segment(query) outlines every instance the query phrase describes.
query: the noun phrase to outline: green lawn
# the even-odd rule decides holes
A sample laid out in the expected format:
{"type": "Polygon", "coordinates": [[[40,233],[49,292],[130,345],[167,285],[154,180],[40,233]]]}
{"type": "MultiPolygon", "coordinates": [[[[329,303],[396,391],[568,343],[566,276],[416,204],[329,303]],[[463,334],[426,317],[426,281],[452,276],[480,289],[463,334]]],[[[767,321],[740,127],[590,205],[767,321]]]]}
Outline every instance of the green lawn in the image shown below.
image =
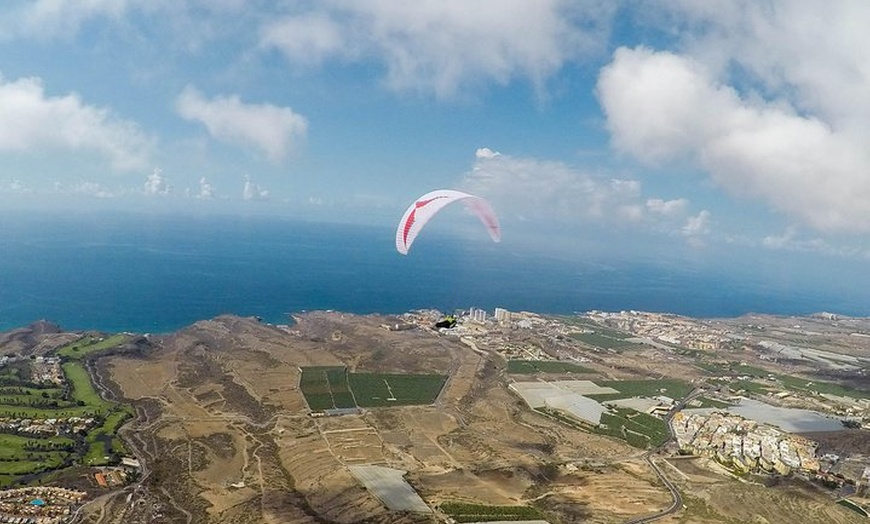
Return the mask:
{"type": "Polygon", "coordinates": [[[23,436],[0,433],[0,487],[16,484],[21,476],[41,473],[77,463],[103,465],[127,452],[116,431],[133,413],[133,407],[103,400],[96,391],[80,358],[85,355],[108,349],[124,342],[128,337],[120,335],[101,340],[81,341],[63,348],[67,352],[75,352],[74,346],[78,347],[78,358],[74,355],[65,354],[70,360],[62,364],[62,370],[68,384],[65,388],[53,387],[41,388],[28,386],[30,360],[23,360],[13,373],[7,373],[0,384],[0,417],[40,419],[61,419],[76,416],[105,416],[101,425],[88,431],[86,435],[54,436],[35,435],[23,436]]]}
{"type": "Polygon", "coordinates": [[[134,414],[133,407],[126,405],[124,405],[113,411],[107,416],[103,425],[104,431],[109,434],[115,434],[124,422],[131,418],[134,414]]]}
{"type": "Polygon", "coordinates": [[[105,413],[111,407],[111,403],[103,400],[98,394],[94,388],[89,376],[86,370],[82,364],[76,361],[63,363],[62,367],[64,374],[71,385],[73,399],[77,401],[81,401],[97,413],[105,413]]]}
{"type": "Polygon", "coordinates": [[[71,359],[79,359],[97,352],[115,347],[123,344],[129,340],[129,336],[122,334],[117,334],[104,338],[102,341],[97,338],[88,336],[67,345],[57,350],[57,355],[71,359]]]}

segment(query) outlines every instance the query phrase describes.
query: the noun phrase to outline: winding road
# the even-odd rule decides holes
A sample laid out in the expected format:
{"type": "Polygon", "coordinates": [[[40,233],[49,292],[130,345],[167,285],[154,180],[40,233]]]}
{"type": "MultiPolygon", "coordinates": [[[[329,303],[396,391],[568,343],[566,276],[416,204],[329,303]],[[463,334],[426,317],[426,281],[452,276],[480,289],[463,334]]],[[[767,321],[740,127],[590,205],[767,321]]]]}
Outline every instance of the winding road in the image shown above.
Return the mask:
{"type": "Polygon", "coordinates": [[[646,462],[671,494],[672,498],[672,504],[667,508],[655,513],[632,518],[626,521],[625,524],[639,524],[651,522],[675,513],[682,509],[683,505],[682,495],[677,488],[664,474],[659,467],[653,460],[653,455],[657,453],[675,439],[671,422],[674,415],[685,407],[688,402],[704,393],[703,389],[696,388],[688,395],[675,405],[667,415],[665,420],[669,434],[669,438],[659,446],[645,453],[643,457],[646,462]]]}

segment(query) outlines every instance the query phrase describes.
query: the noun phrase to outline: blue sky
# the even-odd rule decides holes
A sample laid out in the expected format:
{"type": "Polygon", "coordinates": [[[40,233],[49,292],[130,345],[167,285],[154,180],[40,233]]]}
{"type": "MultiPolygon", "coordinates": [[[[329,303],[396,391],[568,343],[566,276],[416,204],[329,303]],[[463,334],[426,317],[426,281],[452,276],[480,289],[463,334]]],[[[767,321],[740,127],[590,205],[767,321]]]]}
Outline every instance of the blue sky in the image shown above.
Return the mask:
{"type": "MultiPolygon", "coordinates": [[[[662,2],[549,0],[293,1],[195,0],[6,0],[0,9],[0,207],[23,211],[50,209],[132,209],[155,212],[254,213],[388,225],[395,222],[415,196],[442,187],[467,190],[490,200],[502,220],[505,238],[556,244],[569,250],[612,248],[626,256],[702,257],[709,263],[746,252],[810,269],[821,260],[853,269],[870,257],[870,97],[869,3],[863,2],[719,0],[662,2]]],[[[852,272],[838,279],[864,279],[852,272]]]]}

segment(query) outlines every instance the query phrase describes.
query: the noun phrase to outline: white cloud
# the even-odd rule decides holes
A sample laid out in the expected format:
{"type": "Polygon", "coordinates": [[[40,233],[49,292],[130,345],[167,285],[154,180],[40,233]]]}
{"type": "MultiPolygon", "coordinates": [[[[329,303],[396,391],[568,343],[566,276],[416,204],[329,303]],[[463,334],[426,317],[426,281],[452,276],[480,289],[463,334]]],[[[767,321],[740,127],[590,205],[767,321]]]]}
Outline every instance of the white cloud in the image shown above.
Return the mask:
{"type": "Polygon", "coordinates": [[[870,65],[866,58],[870,43],[870,33],[865,29],[870,21],[870,4],[861,0],[847,0],[823,4],[810,0],[733,0],[714,2],[681,0],[660,4],[682,27],[685,51],[698,60],[709,64],[724,75],[736,67],[771,97],[788,99],[801,113],[810,112],[838,128],[857,126],[865,129],[869,126],[870,102],[865,95],[870,87],[870,65]]]}
{"type": "Polygon", "coordinates": [[[244,179],[243,194],[243,199],[246,201],[261,200],[267,200],[269,196],[269,192],[263,189],[257,184],[251,181],[250,176],[246,175],[244,179]]]}
{"type": "Polygon", "coordinates": [[[187,86],[177,99],[176,107],[179,115],[188,120],[197,121],[205,125],[210,135],[216,139],[226,143],[253,147],[265,153],[268,158],[274,161],[280,160],[287,155],[299,139],[303,138],[307,131],[307,119],[286,107],[281,107],[269,104],[247,104],[242,102],[238,96],[216,97],[210,100],[205,99],[194,87],[187,86]]]}
{"type": "Polygon", "coordinates": [[[861,256],[866,257],[869,253],[858,245],[842,245],[836,246],[821,238],[802,238],[796,227],[790,226],[782,235],[769,235],[763,238],[761,245],[766,249],[796,252],[813,253],[818,253],[831,256],[861,256]]]}
{"type": "Polygon", "coordinates": [[[682,214],[685,210],[688,204],[686,199],[681,198],[666,201],[661,199],[647,199],[645,206],[648,211],[658,214],[668,216],[672,216],[682,214]]]}
{"type": "Polygon", "coordinates": [[[118,18],[124,14],[132,2],[128,0],[81,0],[73,2],[62,0],[35,0],[8,9],[0,18],[0,37],[16,37],[21,36],[35,38],[68,37],[78,32],[82,24],[91,19],[102,17],[118,18]]]}
{"type": "Polygon", "coordinates": [[[612,63],[602,70],[598,84],[598,91],[615,147],[648,164],[687,161],[707,171],[717,183],[737,195],[762,198],[775,208],[784,211],[816,228],[830,230],[870,231],[870,157],[865,146],[870,136],[811,115],[803,115],[785,100],[765,101],[757,97],[745,97],[713,76],[713,71],[690,58],[666,52],[621,48],[616,52],[612,63]]]}
{"type": "Polygon", "coordinates": [[[296,63],[318,63],[328,56],[346,53],[344,49],[349,45],[346,41],[347,36],[340,24],[332,19],[326,13],[309,13],[298,16],[288,17],[271,23],[261,28],[260,45],[266,48],[278,48],[289,59],[296,63]]]}
{"type": "Polygon", "coordinates": [[[219,38],[226,35],[227,21],[238,23],[239,14],[244,13],[249,4],[246,0],[62,0],[5,0],[3,10],[0,14],[0,39],[21,38],[43,40],[72,38],[82,32],[88,23],[99,23],[102,29],[114,24],[118,30],[127,33],[135,30],[137,23],[129,23],[136,17],[151,16],[172,28],[173,34],[185,47],[195,49],[204,41],[219,38]]]}
{"type": "Polygon", "coordinates": [[[19,194],[30,193],[31,189],[25,186],[20,180],[16,178],[12,178],[6,182],[0,183],[0,193],[8,193],[19,194]]]}
{"type": "Polygon", "coordinates": [[[526,220],[539,220],[569,224],[597,222],[607,224],[623,225],[627,224],[642,225],[656,229],[670,231],[678,227],[684,217],[688,201],[681,199],[666,201],[658,199],[643,199],[640,181],[609,178],[589,173],[562,163],[528,158],[519,158],[495,152],[487,148],[481,148],[476,151],[474,166],[461,183],[463,189],[490,200],[500,215],[526,220]]]}
{"type": "Polygon", "coordinates": [[[706,235],[709,233],[710,215],[709,211],[705,210],[701,210],[696,216],[692,216],[688,218],[685,225],[682,230],[684,235],[690,237],[694,237],[706,235]]]}
{"type": "Polygon", "coordinates": [[[479,159],[490,159],[500,154],[499,152],[494,152],[488,148],[484,147],[476,150],[475,156],[479,159]]]}
{"type": "Polygon", "coordinates": [[[71,189],[73,193],[81,194],[103,199],[113,198],[117,196],[115,192],[96,182],[82,181],[72,186],[71,189]]]}
{"type": "Polygon", "coordinates": [[[86,105],[77,94],[55,97],[47,96],[39,78],[23,78],[15,81],[5,82],[0,77],[0,151],[33,153],[54,150],[97,153],[108,160],[113,168],[119,170],[138,170],[147,165],[152,143],[134,123],[116,118],[106,109],[86,105]]]}
{"type": "Polygon", "coordinates": [[[371,0],[363,2],[330,1],[317,4],[319,11],[291,15],[266,24],[261,31],[261,47],[279,49],[293,62],[318,62],[334,57],[346,60],[374,58],[385,65],[387,85],[392,89],[433,93],[440,97],[452,97],[465,87],[482,82],[506,83],[517,78],[527,79],[540,90],[547,79],[567,62],[600,51],[604,46],[616,5],[605,1],[538,0],[532,2],[520,0],[419,0],[411,3],[398,0],[371,0]]]}
{"type": "Polygon", "coordinates": [[[147,178],[144,187],[144,194],[154,196],[161,195],[167,195],[171,193],[172,189],[163,175],[161,169],[155,169],[147,178]]]}
{"type": "Polygon", "coordinates": [[[204,176],[199,181],[199,192],[195,198],[206,200],[214,198],[214,189],[204,176]]]}

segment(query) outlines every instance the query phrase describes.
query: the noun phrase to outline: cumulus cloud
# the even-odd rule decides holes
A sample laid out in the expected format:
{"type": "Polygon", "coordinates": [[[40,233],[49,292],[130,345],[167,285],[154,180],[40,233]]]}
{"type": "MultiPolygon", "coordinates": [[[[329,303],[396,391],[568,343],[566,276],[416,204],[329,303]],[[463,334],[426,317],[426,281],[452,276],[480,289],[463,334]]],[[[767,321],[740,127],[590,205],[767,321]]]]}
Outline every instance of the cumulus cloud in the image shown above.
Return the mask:
{"type": "Polygon", "coordinates": [[[566,223],[593,222],[622,225],[631,224],[643,224],[649,227],[671,231],[680,227],[688,202],[684,199],[666,201],[659,199],[644,199],[640,181],[611,178],[587,172],[562,163],[531,158],[519,158],[497,152],[487,148],[481,148],[476,151],[474,166],[461,183],[463,189],[486,198],[491,201],[501,215],[526,220],[542,220],[566,223]]]}
{"type": "Polygon", "coordinates": [[[147,178],[144,184],[144,194],[153,196],[166,195],[171,193],[172,189],[163,175],[161,169],[155,169],[147,178]]]}
{"type": "Polygon", "coordinates": [[[0,16],[0,39],[22,38],[42,40],[71,38],[82,32],[88,23],[100,23],[103,29],[112,23],[120,30],[129,33],[135,26],[128,21],[134,16],[153,16],[170,27],[174,34],[185,46],[195,48],[203,41],[225,36],[229,20],[238,26],[238,16],[251,6],[244,0],[107,0],[6,0],[0,16]]]}
{"type": "Polygon", "coordinates": [[[55,97],[47,96],[39,78],[25,78],[8,82],[0,78],[0,151],[32,153],[54,150],[95,153],[107,159],[113,168],[119,170],[141,170],[147,163],[152,145],[151,140],[143,134],[136,124],[114,117],[109,110],[85,104],[77,94],[55,97]]]}
{"type": "Polygon", "coordinates": [[[671,216],[682,214],[685,210],[688,204],[686,199],[681,198],[666,201],[661,199],[648,199],[645,204],[646,209],[649,211],[660,215],[671,216]]]}
{"type": "Polygon", "coordinates": [[[784,251],[811,253],[817,253],[832,256],[861,256],[866,258],[870,253],[859,246],[836,246],[821,238],[808,238],[800,233],[796,227],[790,226],[780,235],[769,235],[763,238],[761,245],[766,249],[784,251]]]}
{"type": "Polygon", "coordinates": [[[682,230],[683,234],[690,237],[695,237],[709,234],[710,212],[706,210],[702,210],[696,215],[688,218],[685,225],[682,230]]]}
{"type": "Polygon", "coordinates": [[[18,178],[13,178],[5,182],[0,183],[0,193],[10,193],[17,194],[30,193],[31,189],[24,185],[18,178]]]}
{"type": "MultiPolygon", "coordinates": [[[[75,184],[70,188],[73,193],[95,197],[95,198],[106,199],[113,198],[117,196],[116,192],[113,191],[99,183],[88,181],[83,181],[75,184]]],[[[62,190],[62,187],[58,187],[57,190],[62,190]]]]}
{"type": "Polygon", "coordinates": [[[620,48],[611,63],[602,70],[598,84],[598,94],[605,111],[614,146],[647,164],[685,161],[708,172],[716,182],[736,195],[756,197],[818,229],[870,231],[870,179],[865,175],[870,169],[870,155],[865,146],[869,137],[829,120],[799,112],[786,99],[767,101],[760,97],[743,96],[735,89],[715,77],[713,71],[689,57],[642,48],[632,49],[620,48]]]}
{"type": "Polygon", "coordinates": [[[262,28],[260,36],[260,45],[267,48],[277,48],[292,61],[298,63],[317,63],[329,56],[343,54],[351,51],[344,51],[349,44],[346,40],[347,36],[340,24],[325,13],[318,13],[314,12],[281,19],[270,23],[262,28]]]}
{"type": "Polygon", "coordinates": [[[75,34],[86,21],[101,17],[117,18],[124,14],[133,2],[129,0],[91,0],[72,2],[61,0],[37,0],[9,8],[0,19],[0,37],[13,37],[22,36],[38,38],[65,37],[75,34]]]}
{"type": "Polygon", "coordinates": [[[214,198],[214,191],[213,186],[209,183],[205,177],[201,177],[199,181],[199,191],[195,198],[204,200],[208,200],[214,198]]]}
{"type": "Polygon", "coordinates": [[[484,147],[476,150],[475,156],[479,159],[490,159],[500,154],[491,150],[488,148],[484,147]]]}
{"type": "Polygon", "coordinates": [[[364,2],[329,1],[316,4],[319,10],[283,17],[263,26],[260,37],[260,47],[279,49],[291,62],[317,62],[332,58],[347,60],[373,59],[382,63],[386,70],[386,83],[392,89],[433,93],[441,97],[452,97],[464,87],[483,81],[504,84],[516,78],[526,79],[540,89],[547,78],[569,61],[597,52],[604,47],[616,5],[602,0],[579,2],[568,0],[509,1],[501,0],[422,0],[410,3],[399,0],[372,0],[364,2]]]}
{"type": "Polygon", "coordinates": [[[191,86],[187,86],[177,99],[176,107],[179,115],[188,120],[202,123],[213,138],[229,144],[253,147],[261,151],[271,160],[276,161],[283,159],[287,155],[298,140],[304,137],[307,131],[307,120],[287,107],[281,107],[269,104],[249,104],[242,102],[238,96],[216,97],[209,100],[191,86]]]}
{"type": "Polygon", "coordinates": [[[866,59],[866,52],[870,45],[870,34],[865,30],[870,17],[870,4],[859,0],[843,1],[822,5],[811,0],[734,0],[711,2],[678,0],[658,4],[682,27],[684,51],[694,58],[710,65],[720,77],[733,76],[735,68],[768,97],[787,100],[802,112],[809,112],[839,127],[860,127],[865,129],[869,126],[870,102],[865,95],[870,87],[870,66],[866,59]]]}
{"type": "Polygon", "coordinates": [[[246,175],[244,179],[243,193],[242,196],[245,201],[263,200],[267,200],[269,196],[269,192],[267,190],[263,189],[257,184],[252,181],[249,175],[246,175]]]}

